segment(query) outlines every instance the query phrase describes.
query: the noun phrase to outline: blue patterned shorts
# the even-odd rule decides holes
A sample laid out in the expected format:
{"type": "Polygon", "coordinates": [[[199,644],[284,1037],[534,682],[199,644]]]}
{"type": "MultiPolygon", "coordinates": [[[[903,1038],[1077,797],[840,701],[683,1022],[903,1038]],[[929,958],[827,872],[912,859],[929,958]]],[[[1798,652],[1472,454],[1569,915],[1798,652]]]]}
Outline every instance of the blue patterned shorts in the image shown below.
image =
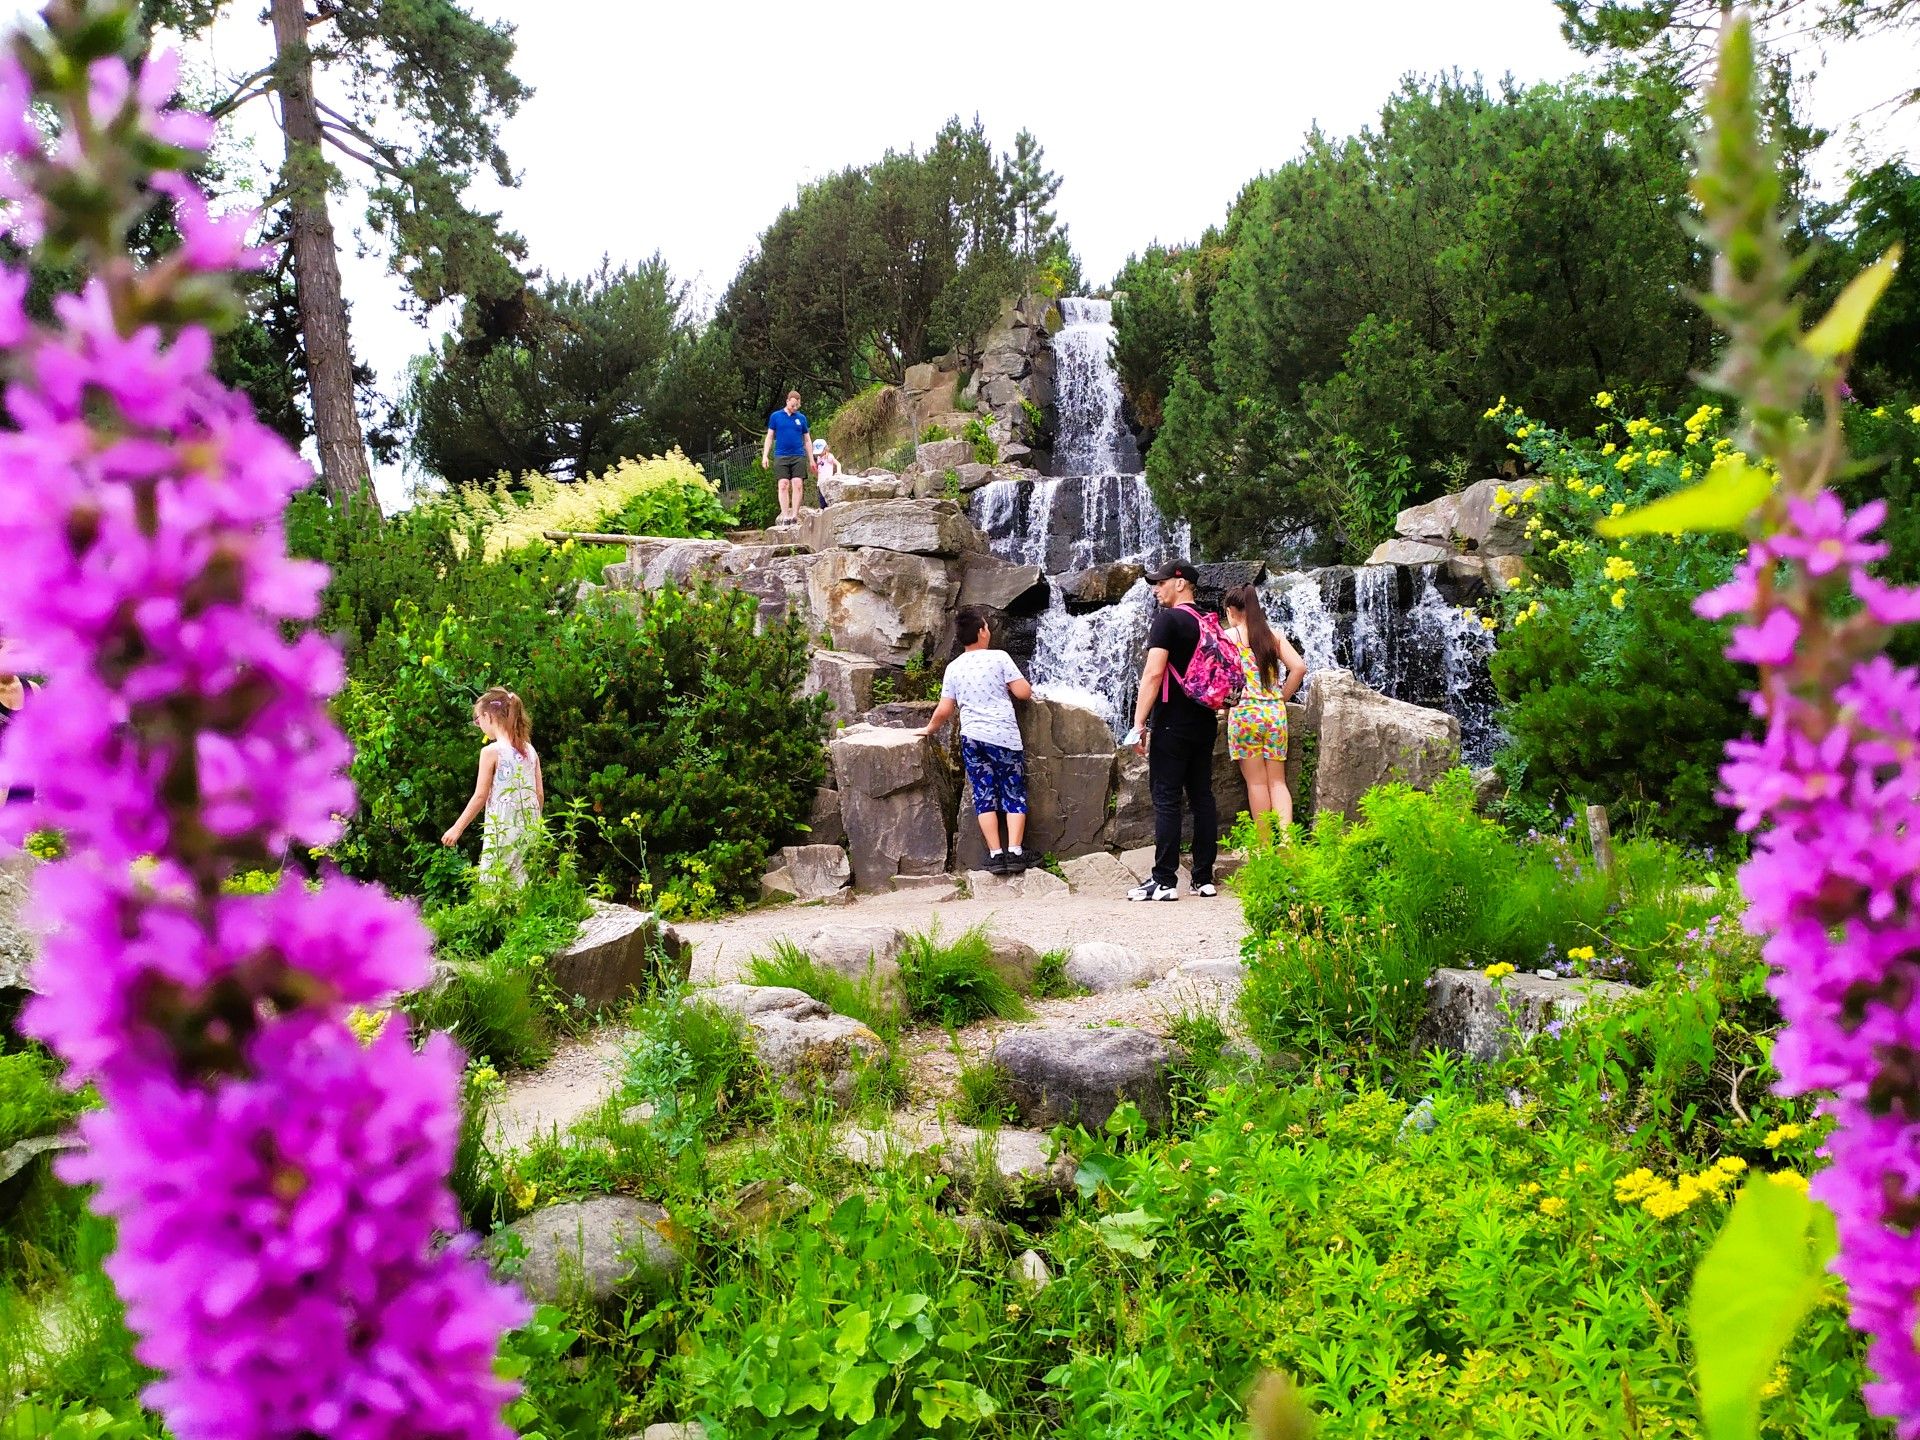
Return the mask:
{"type": "Polygon", "coordinates": [[[1027,789],[1023,751],[963,737],[961,747],[963,763],[971,790],[976,814],[999,812],[1008,815],[1025,814],[1027,810],[1027,789]]]}

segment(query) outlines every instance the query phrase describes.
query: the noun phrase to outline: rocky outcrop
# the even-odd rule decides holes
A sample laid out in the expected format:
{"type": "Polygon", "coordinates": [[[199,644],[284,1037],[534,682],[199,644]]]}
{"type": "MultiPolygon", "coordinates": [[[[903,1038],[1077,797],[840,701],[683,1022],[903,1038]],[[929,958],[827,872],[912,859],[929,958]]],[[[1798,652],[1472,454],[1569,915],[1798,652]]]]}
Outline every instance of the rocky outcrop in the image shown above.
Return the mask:
{"type": "Polygon", "coordinates": [[[651,912],[592,899],[589,914],[574,942],[550,958],[546,971],[548,980],[562,996],[582,1001],[591,1009],[616,1005],[635,993],[643,994],[662,984],[686,979],[691,953],[672,926],[659,922],[651,912]]]}
{"type": "Polygon", "coordinates": [[[1396,517],[1395,531],[1401,538],[1438,548],[1443,554],[1472,552],[1483,556],[1527,554],[1531,548],[1525,534],[1525,512],[1509,515],[1495,498],[1503,488],[1510,489],[1512,483],[1495,477],[1480,481],[1455,494],[1403,510],[1396,517]]]}
{"type": "Polygon", "coordinates": [[[1405,539],[1391,539],[1382,542],[1373,549],[1365,563],[1369,565],[1389,564],[1408,565],[1438,564],[1448,560],[1454,553],[1443,546],[1405,539]]]}
{"type": "Polygon", "coordinates": [[[850,1127],[838,1133],[834,1151],[853,1164],[876,1170],[896,1167],[909,1160],[923,1157],[939,1175],[947,1176],[963,1199],[990,1185],[1004,1199],[1018,1204],[1042,1194],[1063,1194],[1072,1188],[1077,1165],[1073,1156],[1055,1147],[1047,1135],[1031,1130],[1004,1128],[989,1131],[927,1117],[900,1116],[881,1128],[850,1127]]]}
{"type": "Polygon", "coordinates": [[[968,556],[964,562],[958,599],[960,606],[979,606],[1002,612],[1037,613],[1045,608],[1050,590],[1039,566],[1014,564],[988,554],[968,556]]]}
{"type": "Polygon", "coordinates": [[[890,472],[870,472],[857,475],[841,475],[820,479],[818,487],[823,504],[830,507],[841,503],[903,498],[909,493],[910,484],[890,472]]]}
{"type": "MultiPolygon", "coordinates": [[[[1066,858],[1100,848],[1108,817],[1108,799],[1112,790],[1115,756],[1111,733],[1100,713],[1067,698],[1035,696],[1017,707],[1026,755],[1028,794],[1028,816],[1024,850],[1066,858]]],[[[978,869],[987,857],[970,800],[961,805],[955,844],[957,862],[968,870],[978,869]]]]}
{"type": "Polygon", "coordinates": [[[830,746],[856,888],[867,891],[885,890],[894,875],[934,875],[946,871],[956,794],[948,764],[930,741],[911,731],[861,725],[842,730],[830,746]]]}
{"type": "Polygon", "coordinates": [[[832,897],[851,883],[851,869],[846,851],[837,844],[816,843],[800,846],[787,846],[780,851],[778,872],[785,875],[789,888],[784,892],[801,901],[821,900],[832,897]]]}
{"type": "Polygon", "coordinates": [[[1095,607],[1119,602],[1144,575],[1144,566],[1132,561],[1118,561],[1070,573],[1058,582],[1061,593],[1069,607],[1095,607]]]}
{"type": "Polygon", "coordinates": [[[803,512],[800,530],[805,544],[813,551],[870,548],[922,556],[950,558],[986,553],[986,540],[960,504],[942,499],[894,499],[833,505],[821,510],[803,512]]]}
{"type": "Polygon", "coordinates": [[[808,673],[802,687],[802,695],[825,694],[830,702],[829,716],[836,725],[853,724],[870,709],[874,702],[874,684],[882,668],[878,662],[864,655],[817,649],[810,655],[808,673]]]}
{"type": "Polygon", "coordinates": [[[1080,941],[1070,948],[1064,970],[1067,978],[1084,989],[1097,993],[1134,988],[1160,978],[1164,968],[1120,944],[1109,941],[1080,941]]]}
{"type": "Polygon", "coordinates": [[[1307,723],[1317,735],[1313,801],[1315,813],[1340,813],[1355,819],[1360,798],[1373,787],[1396,780],[1424,788],[1460,761],[1460,722],[1445,712],[1399,702],[1369,688],[1345,670],[1331,669],[1314,673],[1306,707],[1307,723]]]}
{"type": "Polygon", "coordinates": [[[829,634],[835,650],[861,654],[890,665],[902,666],[913,657],[941,651],[950,642],[952,614],[959,587],[958,565],[954,562],[886,549],[831,549],[819,555],[809,574],[811,613],[829,634]]]}
{"type": "MultiPolygon", "coordinates": [[[[983,869],[970,870],[967,874],[968,889],[974,899],[1008,901],[1056,898],[1071,893],[1065,881],[1038,866],[1002,876],[983,869]]],[[[975,839],[979,839],[976,826],[975,839]]]]}
{"type": "Polygon", "coordinates": [[[0,1018],[9,1013],[27,991],[27,972],[39,953],[37,937],[26,922],[25,913],[30,895],[30,879],[35,861],[23,851],[0,858],[0,1018]]]}
{"type": "Polygon", "coordinates": [[[744,1020],[759,1063],[780,1082],[781,1094],[792,1100],[804,1099],[818,1090],[843,1103],[852,1098],[859,1066],[884,1054],[886,1046],[865,1024],[836,1012],[801,991],[784,987],[727,984],[706,992],[705,999],[744,1020]]]}
{"type": "Polygon", "coordinates": [[[1556,1022],[1565,1021],[1592,1004],[1617,1003],[1638,993],[1637,987],[1614,982],[1555,979],[1528,973],[1515,973],[1493,982],[1481,970],[1439,969],[1428,981],[1428,1007],[1416,1037],[1416,1051],[1439,1047],[1486,1063],[1502,1057],[1515,1040],[1538,1035],[1556,1022]]]}
{"type": "Polygon", "coordinates": [[[1122,895],[1140,882],[1117,856],[1103,850],[1061,862],[1061,871],[1072,892],[1112,897],[1122,895]]]}
{"type": "Polygon", "coordinates": [[[505,1227],[523,1249],[515,1279],[527,1297],[537,1303],[564,1305],[582,1301],[599,1305],[631,1294],[663,1294],[686,1265],[691,1239],[658,1204],[622,1196],[606,1196],[549,1206],[505,1227]]]}
{"type": "Polygon", "coordinates": [[[1169,1049],[1165,1043],[1144,1031],[1128,1028],[1054,1028],[1016,1031],[1000,1038],[992,1057],[1005,1073],[1010,1093],[1026,1124],[1043,1130],[1058,1124],[1076,1124],[1097,1131],[1122,1102],[1132,1101],[1151,1125],[1162,1127],[1170,1120],[1169,1049]]]}
{"type": "Polygon", "coordinates": [[[845,847],[847,839],[838,791],[830,786],[816,787],[815,795],[809,818],[809,838],[813,843],[845,847]]]}

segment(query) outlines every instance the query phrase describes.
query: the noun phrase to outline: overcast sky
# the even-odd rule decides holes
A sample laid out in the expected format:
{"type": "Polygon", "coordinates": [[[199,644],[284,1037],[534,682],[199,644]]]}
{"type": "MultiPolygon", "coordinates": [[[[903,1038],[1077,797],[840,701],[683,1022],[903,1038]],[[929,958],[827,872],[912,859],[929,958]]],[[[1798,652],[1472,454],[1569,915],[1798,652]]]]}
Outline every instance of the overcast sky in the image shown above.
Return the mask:
{"type": "MultiPolygon", "coordinates": [[[[1403,75],[1451,70],[1529,82],[1564,78],[1582,65],[1561,39],[1552,0],[1354,0],[1334,5],[1293,0],[1195,0],[1154,5],[1061,0],[982,11],[955,4],[636,3],[632,0],[472,0],[472,10],[517,26],[517,73],[535,92],[503,136],[522,185],[483,198],[529,241],[531,262],[551,274],[579,275],[608,254],[617,263],[659,252],[706,301],[722,292],[760,231],[807,180],[874,159],[889,147],[924,146],[948,115],[980,116],[996,148],[1009,149],[1019,127],[1032,129],[1064,182],[1056,203],[1093,284],[1105,283],[1128,255],[1154,240],[1190,239],[1219,218],[1244,182],[1294,155],[1310,125],[1345,134],[1369,122],[1403,75]]],[[[431,334],[397,308],[398,291],[377,257],[358,257],[342,255],[356,346],[390,390],[431,334]]],[[[1905,37],[1831,54],[1813,93],[1815,119],[1834,126],[1912,81],[1920,54],[1905,37]]],[[[231,74],[253,69],[267,55],[271,33],[248,0],[239,1],[212,41],[214,67],[231,74]]],[[[1877,155],[1906,145],[1917,127],[1907,115],[1867,140],[1877,155]]],[[[280,145],[264,106],[253,107],[261,162],[277,162],[280,145]]],[[[350,197],[335,197],[335,219],[345,230],[361,208],[350,197]]]]}

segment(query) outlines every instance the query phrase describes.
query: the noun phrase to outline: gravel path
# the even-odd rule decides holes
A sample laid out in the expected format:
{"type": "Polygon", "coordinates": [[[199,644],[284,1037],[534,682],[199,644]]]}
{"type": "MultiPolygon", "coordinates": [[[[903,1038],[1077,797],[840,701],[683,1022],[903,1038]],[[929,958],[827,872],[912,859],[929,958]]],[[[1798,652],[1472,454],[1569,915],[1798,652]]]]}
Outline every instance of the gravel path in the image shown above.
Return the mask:
{"type": "MultiPolygon", "coordinates": [[[[819,930],[877,924],[954,936],[978,924],[1043,952],[1090,940],[1115,941],[1151,962],[1163,977],[1142,987],[1069,998],[1032,1000],[1030,1019],[1014,1022],[986,1021],[959,1032],[960,1045],[969,1064],[985,1058],[1001,1035],[1026,1028],[1132,1026],[1165,1036],[1181,1014],[1208,1009],[1233,1026],[1237,984],[1229,975],[1180,973],[1176,967],[1238,959],[1246,930],[1239,902],[1229,891],[1216,898],[1151,904],[1129,903],[1119,894],[1068,893],[937,900],[915,891],[868,896],[847,905],[793,905],[756,910],[718,920],[675,926],[693,948],[691,978],[696,985],[717,985],[744,978],[749,961],[783,937],[800,943],[819,930]]],[[[554,1126],[564,1130],[593,1111],[617,1086],[621,1033],[611,1029],[562,1045],[546,1067],[510,1079],[492,1117],[492,1133],[502,1149],[521,1149],[554,1126]]],[[[945,1031],[922,1026],[900,1037],[911,1072],[909,1104],[937,1104],[951,1095],[961,1063],[945,1031]]]]}

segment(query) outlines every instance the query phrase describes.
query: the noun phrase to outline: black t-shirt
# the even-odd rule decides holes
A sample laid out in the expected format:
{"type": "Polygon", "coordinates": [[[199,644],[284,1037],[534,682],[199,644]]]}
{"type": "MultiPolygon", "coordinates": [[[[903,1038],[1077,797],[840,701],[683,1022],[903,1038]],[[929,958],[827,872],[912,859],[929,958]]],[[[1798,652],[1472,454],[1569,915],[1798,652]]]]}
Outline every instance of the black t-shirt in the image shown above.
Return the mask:
{"type": "Polygon", "coordinates": [[[1183,672],[1189,667],[1200,637],[1199,622],[1193,613],[1185,609],[1162,607],[1155,615],[1147,641],[1148,649],[1163,648],[1168,651],[1170,668],[1164,679],[1152,718],[1154,731],[1171,730],[1191,734],[1212,734],[1218,726],[1216,712],[1190,698],[1170,672],[1176,668],[1183,672]]]}

